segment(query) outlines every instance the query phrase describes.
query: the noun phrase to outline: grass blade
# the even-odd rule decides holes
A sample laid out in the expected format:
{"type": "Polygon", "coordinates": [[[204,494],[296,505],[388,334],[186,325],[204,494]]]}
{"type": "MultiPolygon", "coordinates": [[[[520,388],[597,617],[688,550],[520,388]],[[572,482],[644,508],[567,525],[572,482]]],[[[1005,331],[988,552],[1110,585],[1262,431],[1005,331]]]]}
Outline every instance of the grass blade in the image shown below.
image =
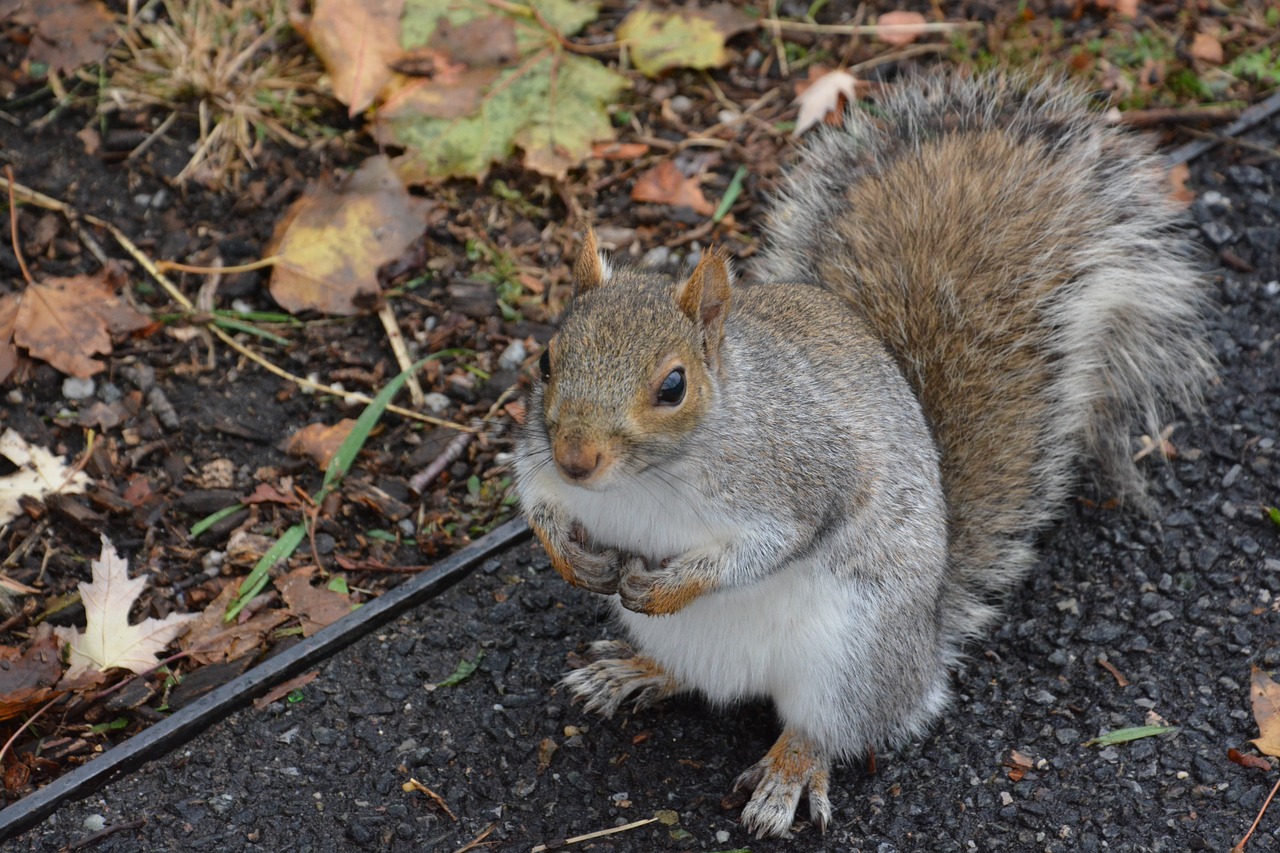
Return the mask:
{"type": "Polygon", "coordinates": [[[1181,727],[1171,726],[1157,726],[1153,725],[1129,728],[1117,730],[1103,734],[1098,737],[1085,742],[1084,746],[1108,746],[1163,734],[1170,734],[1179,731],[1181,727]]]}

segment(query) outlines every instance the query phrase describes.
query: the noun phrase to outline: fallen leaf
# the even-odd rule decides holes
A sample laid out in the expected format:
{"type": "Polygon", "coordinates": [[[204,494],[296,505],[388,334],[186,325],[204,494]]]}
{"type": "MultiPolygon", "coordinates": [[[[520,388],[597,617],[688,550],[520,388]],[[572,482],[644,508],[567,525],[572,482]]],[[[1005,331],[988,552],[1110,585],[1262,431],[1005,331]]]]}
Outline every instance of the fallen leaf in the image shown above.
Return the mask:
{"type": "Polygon", "coordinates": [[[686,178],[671,160],[663,160],[655,167],[645,172],[638,177],[631,194],[632,200],[639,202],[663,204],[688,207],[701,215],[709,216],[714,212],[714,208],[706,199],[695,176],[686,178]]]}
{"type": "Polygon", "coordinates": [[[277,226],[268,252],[278,255],[270,280],[270,293],[282,307],[292,312],[314,310],[329,314],[350,315],[373,308],[380,295],[376,272],[380,266],[401,256],[426,228],[426,212],[432,203],[411,196],[391,168],[388,158],[379,155],[369,158],[337,189],[313,188],[294,203],[277,226]]]}
{"type": "Polygon", "coordinates": [[[314,681],[319,675],[319,671],[315,670],[282,682],[274,687],[262,696],[254,700],[253,705],[256,710],[263,710],[274,702],[296,690],[314,681]]]}
{"type": "Polygon", "coordinates": [[[610,142],[608,143],[597,143],[592,150],[592,156],[598,159],[613,160],[635,160],[648,154],[650,146],[644,143],[626,143],[610,142]]]}
{"type": "Polygon", "coordinates": [[[380,144],[405,148],[394,166],[407,183],[419,184],[451,177],[482,177],[494,163],[504,162],[521,149],[524,167],[559,179],[590,156],[593,144],[616,137],[606,109],[629,84],[626,78],[592,58],[573,54],[565,48],[565,40],[597,16],[597,3],[539,0],[537,19],[519,13],[526,6],[475,0],[406,0],[401,25],[401,43],[407,54],[427,47],[463,67],[439,69],[431,79],[405,78],[392,83],[376,116],[375,134],[380,144]],[[445,47],[437,34],[443,23],[451,33],[464,32],[469,40],[488,28],[496,46],[475,58],[454,47],[445,47]],[[494,61],[505,49],[507,27],[513,31],[517,54],[505,65],[494,61]]]}
{"type": "Polygon", "coordinates": [[[729,60],[725,42],[733,35],[756,26],[755,21],[736,8],[725,4],[702,8],[677,7],[670,9],[658,9],[645,5],[632,10],[617,28],[617,38],[626,43],[631,61],[640,72],[654,78],[668,70],[682,67],[700,69],[720,67],[729,60]]]}
{"type": "Polygon", "coordinates": [[[51,626],[43,622],[36,630],[29,646],[24,650],[6,646],[0,648],[0,722],[31,712],[60,692],[53,688],[63,672],[51,626]]]}
{"type": "Polygon", "coordinates": [[[1244,767],[1261,770],[1268,773],[1272,768],[1271,763],[1261,757],[1240,752],[1234,748],[1228,748],[1228,759],[1234,763],[1244,767]]]}
{"type": "Polygon", "coordinates": [[[226,622],[223,617],[229,604],[237,597],[239,584],[235,578],[227,579],[221,593],[191,622],[187,631],[179,640],[180,649],[189,654],[190,659],[201,664],[217,663],[234,660],[262,647],[267,635],[289,619],[291,614],[281,608],[263,609],[244,621],[226,622]]]}
{"type": "Polygon", "coordinates": [[[540,743],[538,749],[538,754],[536,770],[536,775],[542,775],[550,766],[553,757],[560,747],[552,738],[546,737],[540,743]]]}
{"type": "Polygon", "coordinates": [[[1180,727],[1151,724],[1145,726],[1128,728],[1107,732],[1085,742],[1083,746],[1108,746],[1159,735],[1177,733],[1180,727]]]}
{"type": "Polygon", "coordinates": [[[822,121],[830,114],[839,112],[845,103],[852,101],[855,97],[857,79],[845,70],[834,70],[810,80],[809,84],[796,95],[795,102],[800,106],[792,136],[799,136],[806,130],[822,121]]]}
{"type": "Polygon", "coordinates": [[[45,361],[57,369],[72,376],[86,378],[105,369],[105,363],[92,357],[111,353],[111,337],[146,327],[151,321],[115,294],[117,272],[105,268],[100,274],[57,278],[30,285],[18,296],[19,304],[13,320],[12,340],[28,350],[31,356],[45,361]]]}
{"type": "Polygon", "coordinates": [[[65,677],[70,680],[91,668],[102,671],[121,667],[140,674],[153,669],[159,662],[158,656],[196,617],[192,614],[171,614],[163,619],[148,618],[132,626],[128,621],[128,612],[147,583],[143,577],[129,578],[127,561],[120,558],[109,540],[102,535],[102,550],[98,559],[91,562],[92,582],[78,584],[86,619],[84,632],[68,627],[56,627],[54,632],[58,639],[69,646],[69,668],[65,677]]]}
{"type": "Polygon", "coordinates": [[[1008,769],[1008,777],[1011,781],[1016,782],[1020,781],[1034,766],[1034,760],[1031,758],[1022,754],[1016,750],[1011,750],[1009,759],[1003,763],[1008,769]]]}
{"type": "Polygon", "coordinates": [[[464,659],[459,662],[453,673],[431,687],[432,690],[443,687],[450,687],[455,686],[465,681],[475,672],[485,655],[483,648],[473,660],[464,659]]]}
{"type": "Polygon", "coordinates": [[[9,5],[9,21],[34,27],[25,58],[29,64],[45,66],[55,73],[71,72],[88,65],[98,64],[105,59],[108,51],[117,38],[115,20],[101,0],[20,0],[9,5]]]}
{"type": "Polygon", "coordinates": [[[16,319],[21,299],[15,294],[7,294],[0,297],[0,384],[4,383],[12,373],[17,364],[18,356],[17,349],[13,341],[16,319]]]}
{"type": "Polygon", "coordinates": [[[1223,48],[1218,38],[1208,33],[1198,32],[1194,37],[1188,52],[1192,57],[1214,65],[1220,65],[1224,59],[1223,48]]]}
{"type": "Polygon", "coordinates": [[[285,440],[284,449],[290,456],[310,457],[323,472],[327,470],[330,462],[355,425],[355,419],[346,418],[331,426],[320,423],[313,423],[298,430],[285,440]]]}
{"type": "Polygon", "coordinates": [[[0,525],[6,524],[21,512],[20,498],[28,497],[40,500],[50,493],[81,494],[93,479],[82,471],[68,469],[63,458],[39,446],[29,445],[14,429],[8,428],[0,437],[0,454],[18,468],[0,479],[0,525]]]}
{"type": "Polygon", "coordinates": [[[291,25],[303,36],[329,72],[334,96],[349,107],[349,115],[353,117],[369,108],[394,77],[390,62],[400,54],[400,22],[405,0],[316,0],[310,17],[293,8],[290,15],[291,25]]]}
{"type": "Polygon", "coordinates": [[[276,503],[293,507],[299,506],[301,502],[297,495],[290,491],[284,490],[267,483],[259,483],[255,490],[250,496],[243,498],[241,502],[246,504],[269,503],[276,503]]]}
{"type": "Polygon", "coordinates": [[[1262,753],[1280,757],[1280,684],[1271,679],[1264,670],[1254,666],[1252,670],[1251,687],[1252,709],[1260,731],[1260,737],[1251,741],[1262,753]]]}
{"type": "Polygon", "coordinates": [[[1170,189],[1170,197],[1182,208],[1187,208],[1194,202],[1196,195],[1195,190],[1187,185],[1190,175],[1190,168],[1188,163],[1180,163],[1169,170],[1167,178],[1170,189]]]}
{"type": "Polygon", "coordinates": [[[888,27],[894,27],[895,29],[877,33],[879,39],[892,46],[904,46],[913,42],[927,31],[919,26],[927,23],[926,19],[921,13],[906,11],[892,11],[880,15],[876,22],[877,26],[888,27]]]}
{"type": "Polygon", "coordinates": [[[308,637],[351,612],[354,606],[348,597],[323,587],[312,586],[311,579],[315,572],[314,567],[309,566],[293,571],[275,582],[287,606],[290,613],[301,620],[304,636],[308,637]]]}

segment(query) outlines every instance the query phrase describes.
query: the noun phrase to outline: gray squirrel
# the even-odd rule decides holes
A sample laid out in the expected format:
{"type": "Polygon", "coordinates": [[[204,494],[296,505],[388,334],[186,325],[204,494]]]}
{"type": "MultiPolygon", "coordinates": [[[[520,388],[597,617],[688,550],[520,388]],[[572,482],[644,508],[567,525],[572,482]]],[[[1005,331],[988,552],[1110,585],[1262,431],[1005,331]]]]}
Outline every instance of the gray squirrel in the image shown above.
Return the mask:
{"type": "Polygon", "coordinates": [[[920,735],[949,701],[949,668],[1034,561],[1034,536],[1052,519],[1088,461],[1119,495],[1142,500],[1144,482],[1130,454],[1134,424],[1154,434],[1172,408],[1193,408],[1213,368],[1204,330],[1204,284],[1150,141],[1110,125],[1064,85],[995,74],[969,79],[934,73],[899,82],[871,115],[851,110],[843,127],[821,130],[790,174],[764,228],[767,242],[754,284],[735,283],[725,257],[709,252],[690,274],[676,278],[608,263],[589,234],[572,271],[575,292],[540,362],[541,381],[531,393],[516,455],[516,484],[528,522],[567,581],[608,598],[629,641],[598,641],[564,682],[569,693],[605,716],[690,690],[721,706],[757,697],[771,698],[784,729],[778,741],[735,785],[754,791],[741,818],[759,836],[784,834],[806,795],[810,820],[826,831],[831,765],[920,735]]]}

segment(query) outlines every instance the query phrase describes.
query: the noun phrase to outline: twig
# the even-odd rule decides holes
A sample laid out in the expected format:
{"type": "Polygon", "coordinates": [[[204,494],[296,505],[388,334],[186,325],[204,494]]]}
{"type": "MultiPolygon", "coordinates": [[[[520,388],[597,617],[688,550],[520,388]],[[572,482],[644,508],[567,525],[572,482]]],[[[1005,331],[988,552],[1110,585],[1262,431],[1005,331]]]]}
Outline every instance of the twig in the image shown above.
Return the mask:
{"type": "Polygon", "coordinates": [[[51,699],[22,724],[0,749],[0,766],[2,766],[4,756],[12,746],[20,735],[24,731],[29,727],[49,708],[64,697],[64,693],[60,692],[51,699]]]}
{"type": "MultiPolygon", "coordinates": [[[[1280,91],[1261,102],[1245,110],[1238,119],[1222,130],[1221,135],[1225,137],[1236,136],[1268,118],[1280,110],[1280,91]]],[[[1201,139],[1182,146],[1170,153],[1166,158],[1166,166],[1170,167],[1187,162],[1216,147],[1219,143],[1219,139],[1201,139]]]]}
{"type": "Polygon", "coordinates": [[[1237,119],[1242,111],[1235,107],[1216,105],[1212,106],[1197,106],[1178,108],[1160,108],[1120,112],[1118,122],[1123,125],[1139,128],[1144,128],[1162,124],[1176,124],[1208,121],[1223,122],[1237,119]]]}
{"type": "MultiPolygon", "coordinates": [[[[658,821],[657,816],[619,826],[586,834],[563,840],[561,844],[566,846],[591,840],[642,827],[658,821]]],[[[531,849],[530,853],[544,853],[552,848],[545,844],[540,844],[531,849]]]]}
{"type": "Polygon", "coordinates": [[[177,110],[171,112],[167,118],[146,138],[127,155],[126,161],[131,161],[140,157],[159,139],[163,136],[174,123],[178,116],[177,110]]]}
{"type": "Polygon", "coordinates": [[[410,478],[408,485],[414,492],[421,494],[428,485],[447,467],[458,459],[475,437],[474,432],[466,432],[453,438],[442,452],[424,469],[410,478]]]}
{"type": "Polygon", "coordinates": [[[34,283],[21,251],[18,236],[18,220],[14,195],[14,182],[12,168],[6,163],[4,170],[7,179],[8,199],[10,213],[11,235],[12,246],[23,277],[29,286],[34,283]]]}
{"type": "Polygon", "coordinates": [[[178,262],[162,260],[155,262],[155,266],[158,270],[210,275],[233,274],[255,271],[273,266],[280,261],[280,256],[272,254],[272,256],[248,263],[232,266],[216,266],[212,267],[189,265],[178,262]]]}
{"type": "Polygon", "coordinates": [[[416,790],[425,794],[432,800],[456,823],[458,819],[442,797],[427,786],[420,782],[415,778],[411,778],[401,786],[405,792],[416,790]]]}
{"type": "Polygon", "coordinates": [[[1280,148],[1271,147],[1245,139],[1236,137],[1229,137],[1209,131],[1188,127],[1183,129],[1185,132],[1204,140],[1213,140],[1219,144],[1223,144],[1263,154],[1273,158],[1280,158],[1280,148]]]}
{"type": "MultiPolygon", "coordinates": [[[[378,310],[378,316],[383,326],[392,350],[401,371],[407,371],[413,366],[414,360],[410,355],[393,310],[389,302],[383,301],[378,310]]],[[[416,375],[411,374],[405,382],[410,392],[410,398],[415,408],[420,409],[425,403],[425,395],[416,375]]]]}
{"type": "Polygon", "coordinates": [[[483,830],[471,841],[454,851],[452,853],[465,853],[476,848],[497,826],[496,820],[483,830]]]}
{"type": "Polygon", "coordinates": [[[82,838],[61,848],[59,853],[69,853],[86,848],[117,832],[138,829],[146,825],[146,819],[139,819],[131,822],[110,826],[82,838]]]}
{"type": "Polygon", "coordinates": [[[1253,823],[1240,842],[1232,848],[1231,853],[1243,853],[1245,845],[1257,827],[1272,800],[1280,789],[1280,779],[1278,779],[1260,810],[1253,823]]]}

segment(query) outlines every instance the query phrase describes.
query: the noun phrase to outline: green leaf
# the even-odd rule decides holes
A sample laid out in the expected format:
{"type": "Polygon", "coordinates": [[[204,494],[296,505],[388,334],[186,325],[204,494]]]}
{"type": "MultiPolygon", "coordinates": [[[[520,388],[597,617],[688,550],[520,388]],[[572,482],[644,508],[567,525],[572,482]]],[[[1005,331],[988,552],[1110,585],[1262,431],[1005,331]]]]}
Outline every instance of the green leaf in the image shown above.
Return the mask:
{"type": "Polygon", "coordinates": [[[525,167],[559,179],[589,156],[594,142],[614,139],[615,133],[606,110],[628,85],[627,79],[594,59],[568,53],[561,42],[596,17],[596,4],[561,0],[537,0],[540,21],[529,6],[490,3],[485,0],[407,0],[401,23],[401,44],[408,50],[428,43],[442,17],[455,27],[480,18],[504,17],[513,23],[518,56],[508,68],[474,68],[449,81],[415,80],[389,96],[375,118],[379,141],[407,149],[395,164],[400,176],[411,184],[451,177],[481,177],[494,164],[506,161],[521,148],[525,167]]]}
{"type": "Polygon", "coordinates": [[[288,529],[260,559],[254,568],[241,584],[237,598],[230,603],[224,616],[225,623],[233,621],[253,597],[262,591],[268,583],[270,569],[279,562],[291,556],[306,535],[306,527],[302,524],[295,524],[288,529]]]}
{"type": "Polygon", "coordinates": [[[725,45],[725,35],[712,20],[687,9],[659,10],[647,7],[641,7],[632,11],[617,29],[618,39],[627,42],[630,57],[636,68],[648,77],[655,77],[668,70],[681,67],[700,69],[719,67],[727,62],[728,54],[725,45]]]}
{"type": "Polygon", "coordinates": [[[474,660],[462,660],[457,666],[454,672],[446,678],[435,685],[436,688],[456,686],[467,679],[473,674],[484,657],[485,651],[481,650],[474,660]]]}
{"type": "Polygon", "coordinates": [[[1181,727],[1159,726],[1154,725],[1129,728],[1117,730],[1103,734],[1098,737],[1085,742],[1084,746],[1108,746],[1163,734],[1170,734],[1179,731],[1181,727]]]}
{"type": "Polygon", "coordinates": [[[128,726],[128,720],[122,716],[111,721],[97,724],[92,726],[89,731],[90,734],[101,734],[108,731],[121,730],[128,726]]]}
{"type": "Polygon", "coordinates": [[[1271,521],[1277,525],[1280,525],[1280,507],[1265,506],[1264,508],[1271,521]]]}
{"type": "Polygon", "coordinates": [[[327,585],[328,590],[344,595],[349,595],[350,591],[349,587],[344,577],[337,575],[332,577],[327,585]]]}

